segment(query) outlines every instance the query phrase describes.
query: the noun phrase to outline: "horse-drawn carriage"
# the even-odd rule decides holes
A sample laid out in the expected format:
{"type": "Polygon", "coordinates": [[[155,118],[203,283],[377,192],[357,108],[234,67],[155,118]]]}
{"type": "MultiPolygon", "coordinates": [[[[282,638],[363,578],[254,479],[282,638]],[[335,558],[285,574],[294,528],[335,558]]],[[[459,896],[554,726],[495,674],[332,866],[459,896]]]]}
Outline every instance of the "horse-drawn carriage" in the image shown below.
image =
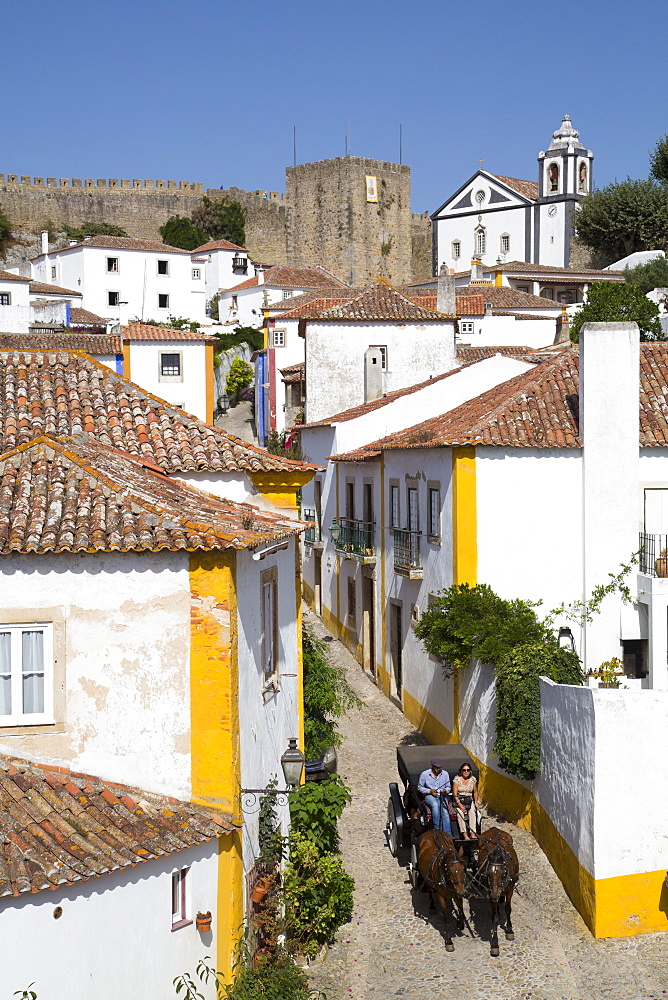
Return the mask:
{"type": "MultiPolygon", "coordinates": [[[[471,762],[464,747],[458,744],[438,746],[401,746],[397,748],[398,772],[404,787],[403,794],[396,782],[390,783],[385,835],[390,852],[395,858],[402,848],[410,851],[408,870],[411,883],[415,890],[427,889],[431,898],[437,897],[445,919],[447,901],[452,899],[458,911],[457,924],[460,931],[464,926],[463,899],[488,897],[492,907],[491,955],[499,955],[497,929],[499,921],[499,902],[504,899],[506,915],[506,939],[514,939],[511,920],[511,898],[519,873],[519,864],[509,835],[495,827],[484,833],[478,828],[470,839],[465,839],[460,832],[452,797],[442,793],[441,798],[442,815],[449,816],[450,828],[443,831],[433,830],[431,812],[418,788],[419,776],[429,768],[432,758],[439,758],[452,781],[464,761],[470,763],[473,775],[479,780],[479,773],[475,763],[471,762]]],[[[446,927],[446,951],[454,949],[446,927]]]]}

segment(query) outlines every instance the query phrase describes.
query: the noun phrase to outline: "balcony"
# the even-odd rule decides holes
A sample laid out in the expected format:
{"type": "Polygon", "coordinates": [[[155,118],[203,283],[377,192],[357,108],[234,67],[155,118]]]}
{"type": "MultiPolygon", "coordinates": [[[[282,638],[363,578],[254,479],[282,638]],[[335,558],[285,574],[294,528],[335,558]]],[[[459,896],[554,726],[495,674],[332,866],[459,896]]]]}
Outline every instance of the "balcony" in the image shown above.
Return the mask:
{"type": "Polygon", "coordinates": [[[393,532],[394,538],[394,573],[410,579],[420,579],[424,576],[421,563],[420,546],[421,532],[405,530],[394,528],[393,532]]]}
{"type": "Polygon", "coordinates": [[[302,511],[302,520],[315,522],[313,526],[307,529],[304,533],[304,540],[305,544],[309,545],[316,549],[322,549],[323,545],[320,521],[314,509],[304,508],[302,511]]]}
{"type": "Polygon", "coordinates": [[[639,572],[650,576],[662,578],[668,577],[668,534],[654,534],[640,533],[639,540],[640,555],[639,564],[639,572]]]}
{"type": "Polygon", "coordinates": [[[232,262],[232,266],[233,270],[238,271],[236,270],[242,271],[246,274],[248,263],[248,259],[240,256],[234,256],[232,262]]]}
{"type": "Polygon", "coordinates": [[[364,564],[375,564],[376,560],[374,541],[374,521],[370,522],[347,518],[338,518],[338,538],[334,539],[335,549],[346,557],[354,558],[364,564]]]}

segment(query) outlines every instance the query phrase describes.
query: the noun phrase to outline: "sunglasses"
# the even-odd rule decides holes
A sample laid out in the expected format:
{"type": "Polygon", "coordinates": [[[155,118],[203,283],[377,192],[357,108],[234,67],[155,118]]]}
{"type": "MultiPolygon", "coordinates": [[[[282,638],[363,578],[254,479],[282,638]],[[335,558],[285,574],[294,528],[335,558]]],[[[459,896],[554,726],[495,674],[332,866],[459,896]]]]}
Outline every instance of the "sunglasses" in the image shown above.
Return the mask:
{"type": "Polygon", "coordinates": [[[463,768],[462,771],[462,773],[470,773],[471,769],[469,768],[463,768]]]}

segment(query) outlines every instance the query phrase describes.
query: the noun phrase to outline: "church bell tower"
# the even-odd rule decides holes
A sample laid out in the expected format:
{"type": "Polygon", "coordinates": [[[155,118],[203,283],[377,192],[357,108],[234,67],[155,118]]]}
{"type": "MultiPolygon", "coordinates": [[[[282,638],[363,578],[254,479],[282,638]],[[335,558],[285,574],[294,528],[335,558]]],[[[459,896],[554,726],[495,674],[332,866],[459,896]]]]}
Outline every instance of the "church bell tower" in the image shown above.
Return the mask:
{"type": "Polygon", "coordinates": [[[569,114],[565,115],[560,126],[554,133],[547,152],[541,151],[538,157],[538,180],[537,225],[535,235],[534,258],[539,264],[568,267],[570,262],[571,242],[574,230],[573,213],[579,200],[587,195],[592,189],[592,173],[593,153],[585,148],[579,140],[579,132],[573,128],[569,114]]]}

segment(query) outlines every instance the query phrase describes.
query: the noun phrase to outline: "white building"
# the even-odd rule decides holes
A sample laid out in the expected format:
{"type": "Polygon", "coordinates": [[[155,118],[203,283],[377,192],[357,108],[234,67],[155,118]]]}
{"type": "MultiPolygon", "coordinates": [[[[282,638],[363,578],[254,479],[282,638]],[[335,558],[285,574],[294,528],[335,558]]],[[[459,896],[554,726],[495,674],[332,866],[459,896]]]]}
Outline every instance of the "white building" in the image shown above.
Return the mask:
{"type": "Polygon", "coordinates": [[[463,262],[478,256],[487,266],[508,259],[568,267],[574,229],[572,216],[579,200],[592,190],[592,170],[593,154],[579,142],[579,134],[572,126],[570,117],[566,114],[559,129],[555,131],[549,148],[538,155],[538,182],[497,175],[480,169],[443,203],[431,217],[434,225],[434,268],[437,274],[442,264],[457,271],[463,262]]]}
{"type": "Polygon", "coordinates": [[[81,291],[83,298],[82,306],[94,313],[124,325],[133,320],[148,321],[166,321],[170,315],[204,323],[206,316],[206,286],[204,265],[193,265],[190,252],[151,240],[109,236],[94,236],[66,248],[37,256],[32,262],[32,277],[35,281],[56,284],[81,291]]]}
{"type": "Polygon", "coordinates": [[[320,267],[276,265],[265,270],[260,270],[252,277],[231,287],[222,293],[219,302],[219,319],[221,323],[236,326],[253,326],[259,328],[263,326],[264,309],[276,303],[290,299],[308,290],[346,287],[342,283],[320,267]]]}
{"type": "Polygon", "coordinates": [[[29,288],[30,280],[5,270],[0,270],[0,331],[7,332],[28,332],[31,319],[29,288]]]}
{"type": "Polygon", "coordinates": [[[220,290],[229,288],[240,283],[251,273],[255,274],[255,270],[246,250],[224,239],[208,242],[192,251],[192,258],[193,268],[197,268],[199,264],[204,264],[205,276],[205,289],[207,306],[220,290]]]}

